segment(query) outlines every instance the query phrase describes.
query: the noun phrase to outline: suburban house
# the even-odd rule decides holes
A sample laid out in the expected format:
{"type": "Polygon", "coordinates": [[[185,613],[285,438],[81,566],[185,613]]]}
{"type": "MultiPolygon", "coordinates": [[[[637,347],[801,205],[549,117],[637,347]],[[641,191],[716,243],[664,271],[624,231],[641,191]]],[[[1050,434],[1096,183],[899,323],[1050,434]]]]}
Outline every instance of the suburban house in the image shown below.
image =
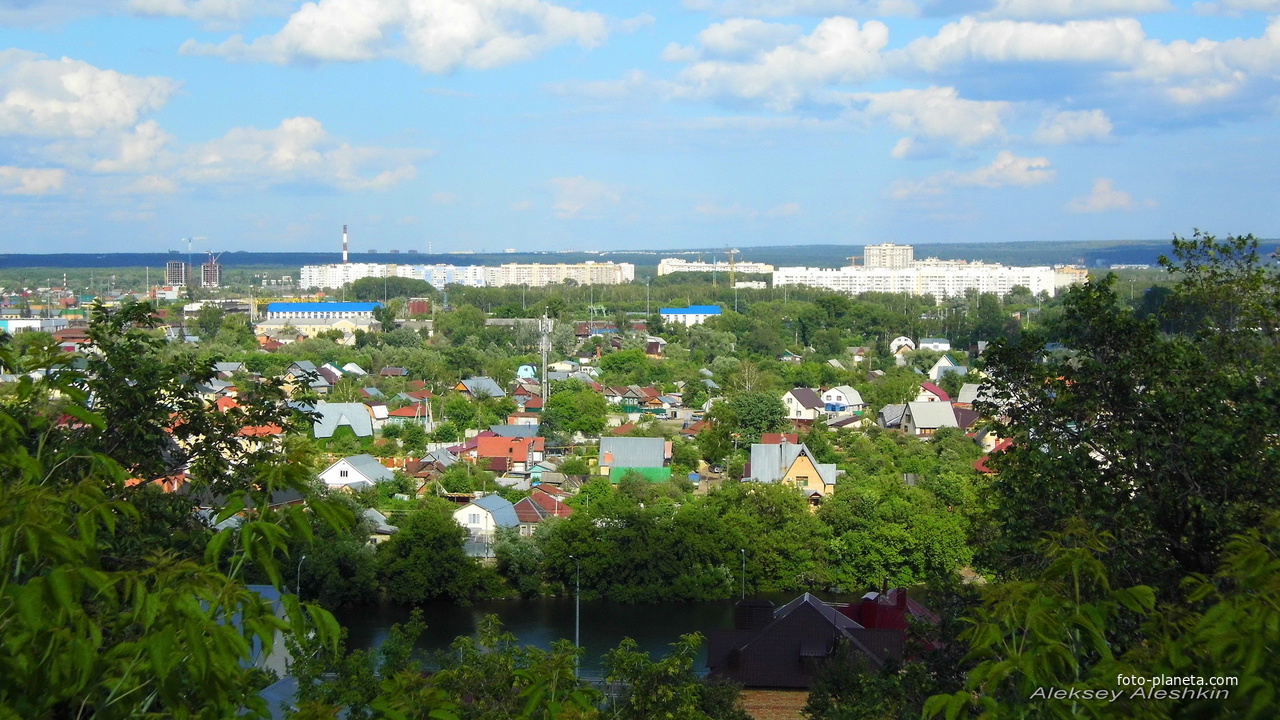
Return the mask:
{"type": "Polygon", "coordinates": [[[394,475],[392,471],[384,466],[372,455],[363,454],[340,459],[319,474],[320,479],[330,488],[341,488],[351,490],[360,490],[372,488],[375,484],[393,479],[394,475]]]}
{"type": "Polygon", "coordinates": [[[491,378],[483,376],[479,376],[461,380],[454,388],[457,392],[461,393],[469,399],[479,399],[491,397],[496,398],[505,397],[507,393],[491,378]]]}
{"type": "Polygon", "coordinates": [[[938,429],[945,427],[958,427],[954,410],[950,403],[940,402],[909,402],[901,420],[901,429],[907,434],[919,437],[928,437],[934,435],[938,429]]]}
{"type": "Polygon", "coordinates": [[[512,437],[492,436],[494,437],[477,437],[476,462],[481,467],[501,473],[513,472],[518,473],[526,472],[530,466],[542,460],[545,446],[545,437],[512,437]]]}
{"type": "Polygon", "coordinates": [[[548,519],[568,517],[573,512],[573,508],[563,502],[570,496],[555,486],[535,487],[529,495],[515,503],[514,507],[519,523],[519,531],[522,536],[530,536],[535,532],[538,524],[548,519]]]}
{"type": "Polygon", "coordinates": [[[374,433],[372,409],[362,403],[331,403],[319,402],[312,408],[320,416],[313,424],[313,434],[318,439],[331,438],[339,427],[349,427],[356,437],[370,437],[374,433]]]}
{"type": "Polygon", "coordinates": [[[948,354],[944,354],[937,360],[927,373],[931,381],[938,382],[946,375],[952,373],[962,375],[967,375],[969,370],[967,366],[963,366],[958,363],[948,354]]]}
{"type": "Polygon", "coordinates": [[[454,511],[453,519],[469,531],[470,538],[473,543],[492,543],[498,528],[517,528],[519,522],[512,503],[496,494],[489,494],[478,498],[454,511]]]}
{"type": "Polygon", "coordinates": [[[881,428],[890,429],[900,428],[903,416],[907,408],[906,404],[889,404],[882,407],[877,414],[877,423],[881,428]]]}
{"type": "Polygon", "coordinates": [[[318,369],[311,361],[301,360],[293,363],[287,368],[283,377],[284,381],[284,389],[291,394],[299,388],[306,387],[320,395],[327,394],[332,384],[319,373],[318,369]]]}
{"type": "Polygon", "coordinates": [[[805,444],[785,442],[780,444],[753,444],[751,448],[751,461],[743,480],[786,485],[800,490],[809,501],[811,506],[816,507],[823,499],[834,493],[838,472],[836,464],[819,464],[805,444]]]}
{"type": "Polygon", "coordinates": [[[922,382],[920,392],[915,400],[918,402],[934,402],[951,403],[950,395],[933,383],[927,382],[922,382]]]}
{"type": "Polygon", "coordinates": [[[957,396],[954,402],[971,405],[979,399],[979,390],[981,386],[979,383],[964,383],[961,387],[957,396]]]}
{"type": "Polygon", "coordinates": [[[909,338],[904,336],[900,336],[889,342],[889,350],[891,355],[899,355],[904,352],[914,351],[917,348],[916,343],[909,338]]]}
{"type": "Polygon", "coordinates": [[[611,481],[616,483],[629,471],[635,471],[654,481],[666,480],[670,478],[670,469],[667,465],[671,455],[671,443],[662,438],[630,437],[604,437],[600,439],[598,466],[600,474],[610,477],[611,481]]]}
{"type": "Polygon", "coordinates": [[[865,658],[871,669],[880,669],[887,661],[903,657],[904,634],[901,630],[867,628],[806,592],[777,610],[768,600],[743,600],[736,605],[734,630],[709,633],[707,666],[711,677],[723,678],[748,688],[810,688],[823,664],[843,652],[853,651],[865,658]]]}
{"type": "Polygon", "coordinates": [[[866,404],[857,390],[847,385],[839,385],[824,391],[822,397],[825,411],[833,413],[860,412],[866,408],[866,404]]]}
{"type": "Polygon", "coordinates": [[[722,312],[720,306],[710,305],[697,305],[684,308],[660,308],[659,313],[664,323],[676,323],[688,326],[699,325],[711,318],[720,316],[722,312]]]}
{"type": "Polygon", "coordinates": [[[781,399],[787,412],[787,417],[792,420],[815,420],[822,416],[825,411],[825,405],[818,393],[809,388],[793,388],[783,395],[781,399]]]}
{"type": "Polygon", "coordinates": [[[921,350],[930,350],[940,352],[950,352],[952,348],[949,340],[944,338],[921,338],[918,347],[921,350]]]}

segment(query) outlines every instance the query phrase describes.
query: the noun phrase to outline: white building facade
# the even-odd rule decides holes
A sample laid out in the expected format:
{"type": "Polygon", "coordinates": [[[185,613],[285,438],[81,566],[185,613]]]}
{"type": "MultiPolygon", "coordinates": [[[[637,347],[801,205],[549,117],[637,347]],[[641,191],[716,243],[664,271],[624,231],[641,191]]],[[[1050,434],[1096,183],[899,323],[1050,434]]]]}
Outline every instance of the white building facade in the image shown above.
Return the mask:
{"type": "Polygon", "coordinates": [[[302,266],[300,287],[309,288],[336,289],[356,280],[371,277],[403,277],[423,280],[438,288],[453,284],[473,287],[525,285],[537,287],[573,280],[579,284],[621,284],[633,281],[635,277],[635,267],[632,263],[588,262],[575,264],[510,263],[497,266],[472,266],[356,263],[302,266]]]}
{"type": "Polygon", "coordinates": [[[1014,286],[1026,286],[1034,294],[1045,292],[1052,296],[1056,293],[1061,276],[1063,285],[1070,284],[1077,276],[1060,274],[1050,266],[1016,267],[981,262],[945,261],[931,259],[914,263],[909,267],[896,269],[879,267],[849,266],[838,268],[783,267],[773,272],[773,286],[798,285],[827,289],[852,295],[869,292],[902,293],[918,296],[927,294],[939,299],[963,295],[970,290],[1001,295],[1009,293],[1014,286]]]}
{"type": "MultiPolygon", "coordinates": [[[[658,263],[657,272],[658,276],[682,272],[727,272],[731,269],[729,261],[720,261],[709,263],[698,261],[690,261],[674,258],[664,258],[658,263]]],[[[737,273],[771,273],[775,271],[774,266],[765,263],[749,262],[734,262],[732,268],[737,273]]]]}

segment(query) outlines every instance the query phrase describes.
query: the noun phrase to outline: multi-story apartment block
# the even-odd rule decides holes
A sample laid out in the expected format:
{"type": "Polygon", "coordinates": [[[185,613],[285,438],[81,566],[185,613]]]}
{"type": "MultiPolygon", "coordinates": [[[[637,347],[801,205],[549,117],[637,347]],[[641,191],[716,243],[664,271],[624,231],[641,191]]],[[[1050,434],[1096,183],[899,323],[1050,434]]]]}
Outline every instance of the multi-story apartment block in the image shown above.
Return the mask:
{"type": "Polygon", "coordinates": [[[474,287],[524,285],[536,287],[573,280],[579,284],[621,284],[635,280],[635,265],[628,263],[598,263],[589,261],[581,264],[506,264],[499,266],[407,265],[361,263],[303,266],[301,274],[301,288],[337,288],[364,277],[404,277],[424,280],[437,288],[452,284],[474,287]]]}
{"type": "MultiPolygon", "coordinates": [[[[728,273],[731,268],[730,263],[726,261],[718,261],[710,263],[672,258],[663,258],[658,265],[657,272],[658,276],[681,272],[721,272],[728,273]]],[[[776,269],[772,265],[754,262],[734,262],[732,268],[736,273],[772,273],[776,269]]]]}
{"type": "Polygon", "coordinates": [[[886,243],[878,245],[870,245],[864,246],[864,266],[870,268],[904,269],[911,266],[914,261],[914,250],[912,245],[898,245],[890,243],[886,243]]]}

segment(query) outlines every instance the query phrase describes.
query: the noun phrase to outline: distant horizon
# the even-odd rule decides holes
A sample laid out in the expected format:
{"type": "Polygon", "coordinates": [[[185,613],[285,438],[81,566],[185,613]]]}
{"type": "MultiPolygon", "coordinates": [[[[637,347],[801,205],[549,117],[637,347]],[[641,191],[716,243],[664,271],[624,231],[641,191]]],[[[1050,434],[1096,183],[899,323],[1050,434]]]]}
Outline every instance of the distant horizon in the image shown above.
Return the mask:
{"type": "Polygon", "coordinates": [[[1280,235],[1274,196],[1280,180],[1280,0],[661,0],[631,5],[591,0],[380,0],[375,13],[359,0],[98,0],[0,0],[0,216],[6,229],[3,250],[22,254],[160,252],[187,245],[233,251],[307,252],[334,247],[345,223],[361,249],[611,251],[648,246],[676,249],[959,242],[1062,243],[1097,237],[1159,238],[1193,233],[1280,235]]]}

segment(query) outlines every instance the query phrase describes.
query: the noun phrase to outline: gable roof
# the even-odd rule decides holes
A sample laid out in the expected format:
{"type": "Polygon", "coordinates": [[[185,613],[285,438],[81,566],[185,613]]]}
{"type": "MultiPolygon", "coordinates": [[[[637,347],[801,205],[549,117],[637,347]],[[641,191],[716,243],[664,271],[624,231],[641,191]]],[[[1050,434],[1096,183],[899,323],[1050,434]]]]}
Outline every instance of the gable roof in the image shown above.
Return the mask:
{"type": "Polygon", "coordinates": [[[826,407],[819,394],[810,388],[799,387],[792,389],[786,393],[794,397],[801,406],[808,409],[821,409],[826,407]]]}
{"type": "Polygon", "coordinates": [[[950,396],[943,390],[935,384],[928,382],[921,382],[921,387],[923,391],[926,391],[938,397],[941,402],[945,403],[949,403],[951,400],[950,396]]]}
{"type": "Polygon", "coordinates": [[[978,398],[979,392],[981,385],[978,383],[964,383],[961,387],[955,402],[971,404],[975,402],[978,398]]]}
{"type": "Polygon", "coordinates": [[[491,436],[491,437],[477,437],[477,457],[484,458],[502,458],[512,462],[528,462],[530,453],[541,451],[545,443],[545,438],[537,437],[509,437],[491,436]]]}
{"type": "Polygon", "coordinates": [[[325,472],[339,464],[344,462],[370,482],[381,482],[393,479],[394,475],[393,471],[387,468],[371,455],[367,454],[361,454],[340,459],[328,467],[325,472]]]}
{"type": "Polygon", "coordinates": [[[467,392],[474,397],[505,397],[506,393],[493,379],[483,376],[477,376],[462,380],[460,384],[464,386],[467,392]]]}
{"type": "Polygon", "coordinates": [[[534,425],[497,424],[489,427],[491,431],[500,437],[509,438],[531,438],[537,436],[538,427],[534,425]]]}
{"type": "MultiPolygon", "coordinates": [[[[906,413],[910,415],[912,421],[917,428],[927,428],[958,427],[954,410],[950,404],[945,402],[921,402],[913,401],[908,403],[906,413]]],[[[904,424],[907,418],[905,413],[903,420],[904,424]]]]}
{"type": "Polygon", "coordinates": [[[851,405],[863,405],[865,404],[858,390],[848,385],[841,385],[830,388],[829,390],[841,393],[851,405]]]}
{"type": "Polygon", "coordinates": [[[373,435],[372,417],[371,410],[362,403],[332,403],[318,402],[313,410],[321,416],[314,422],[313,431],[316,438],[331,438],[338,427],[347,426],[351,428],[357,437],[367,437],[373,435]]]}
{"type": "Polygon", "coordinates": [[[889,428],[899,426],[908,406],[904,404],[889,404],[882,407],[878,413],[878,420],[882,427],[889,428]]]}
{"type": "Polygon", "coordinates": [[[686,308],[660,308],[660,315],[685,315],[696,314],[719,315],[722,311],[719,306],[711,305],[692,305],[686,308]]]}
{"type": "Polygon", "coordinates": [[[473,500],[471,504],[486,510],[492,514],[496,525],[503,527],[516,527],[519,522],[512,503],[499,495],[491,494],[473,500]]]}

